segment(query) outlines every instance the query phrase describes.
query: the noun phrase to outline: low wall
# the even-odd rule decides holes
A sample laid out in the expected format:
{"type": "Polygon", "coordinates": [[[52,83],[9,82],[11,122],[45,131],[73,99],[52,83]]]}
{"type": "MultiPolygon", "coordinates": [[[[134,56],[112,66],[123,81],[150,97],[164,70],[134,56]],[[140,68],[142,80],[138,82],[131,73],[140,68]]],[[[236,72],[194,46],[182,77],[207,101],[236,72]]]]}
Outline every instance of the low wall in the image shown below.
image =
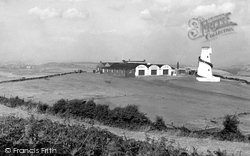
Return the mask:
{"type": "Polygon", "coordinates": [[[81,73],[86,73],[86,71],[78,70],[79,71],[75,71],[62,73],[49,75],[36,77],[26,78],[15,79],[13,80],[0,81],[0,85],[2,83],[17,82],[22,81],[32,80],[41,79],[45,79],[53,77],[61,76],[70,74],[81,73]]]}
{"type": "Polygon", "coordinates": [[[214,74],[213,76],[220,77],[221,79],[225,79],[237,81],[248,84],[249,86],[250,82],[249,81],[242,79],[230,77],[227,77],[219,75],[214,74]]]}

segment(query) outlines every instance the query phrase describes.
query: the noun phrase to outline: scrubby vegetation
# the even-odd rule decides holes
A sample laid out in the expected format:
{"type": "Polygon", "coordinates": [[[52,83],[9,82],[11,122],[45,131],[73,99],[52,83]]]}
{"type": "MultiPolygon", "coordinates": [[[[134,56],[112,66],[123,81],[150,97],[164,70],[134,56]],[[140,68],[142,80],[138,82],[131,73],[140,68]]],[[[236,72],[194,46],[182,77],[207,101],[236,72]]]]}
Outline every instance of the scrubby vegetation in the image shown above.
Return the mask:
{"type": "Polygon", "coordinates": [[[156,116],[155,122],[152,123],[153,126],[152,127],[153,130],[157,130],[162,131],[167,129],[167,127],[162,117],[158,116],[156,116]]]}
{"type": "Polygon", "coordinates": [[[174,142],[170,141],[166,138],[161,138],[158,140],[153,140],[146,136],[145,141],[137,141],[133,139],[128,139],[125,137],[119,137],[107,131],[91,127],[87,128],[81,125],[70,125],[60,124],[47,119],[45,120],[41,120],[35,119],[33,115],[28,119],[23,119],[10,116],[0,118],[0,127],[1,131],[0,138],[0,155],[6,155],[6,148],[10,149],[12,155],[23,155],[25,151],[18,151],[13,149],[29,149],[30,154],[28,154],[26,150],[26,155],[38,155],[36,156],[47,155],[51,155],[55,156],[59,155],[90,156],[228,156],[225,152],[217,151],[204,154],[197,153],[196,148],[191,152],[178,146],[174,146],[174,142]],[[42,148],[50,148],[49,152],[46,153],[42,148]]]}
{"type": "MultiPolygon", "coordinates": [[[[231,141],[236,140],[242,140],[246,139],[244,135],[242,135],[238,128],[239,122],[240,124],[239,118],[235,115],[227,115],[226,114],[225,119],[223,122],[224,129],[221,132],[221,137],[223,140],[227,140],[231,141]]],[[[248,140],[250,139],[249,137],[248,140]]]]}
{"type": "Polygon", "coordinates": [[[140,112],[139,111],[137,106],[133,105],[129,105],[123,108],[119,107],[116,108],[112,110],[110,110],[109,106],[105,105],[96,105],[93,100],[88,101],[82,100],[74,100],[66,101],[63,99],[61,99],[53,105],[54,106],[50,108],[51,113],[56,114],[58,114],[62,116],[70,116],[84,118],[93,119],[101,122],[107,125],[124,128],[133,129],[141,128],[143,126],[149,126],[152,124],[151,122],[146,115],[140,112]]]}
{"type": "Polygon", "coordinates": [[[154,122],[149,119],[144,113],[140,112],[137,106],[133,105],[128,105],[125,107],[116,107],[115,109],[111,110],[108,105],[103,105],[97,104],[92,100],[87,101],[85,100],[66,100],[62,99],[57,101],[53,106],[49,106],[46,104],[36,103],[29,101],[27,102],[17,97],[11,98],[0,97],[0,102],[10,107],[26,106],[28,109],[32,109],[36,108],[38,112],[43,113],[48,113],[62,117],[84,119],[89,119],[94,122],[94,120],[106,125],[111,126],[133,130],[144,129],[146,128],[152,130],[166,131],[168,130],[179,131],[178,135],[185,136],[203,138],[211,138],[220,140],[248,142],[250,141],[250,137],[242,135],[238,128],[239,121],[236,115],[229,115],[225,116],[224,127],[221,131],[215,132],[211,132],[203,130],[199,131],[192,131],[184,127],[166,126],[166,125],[162,117],[157,116],[154,122]]]}

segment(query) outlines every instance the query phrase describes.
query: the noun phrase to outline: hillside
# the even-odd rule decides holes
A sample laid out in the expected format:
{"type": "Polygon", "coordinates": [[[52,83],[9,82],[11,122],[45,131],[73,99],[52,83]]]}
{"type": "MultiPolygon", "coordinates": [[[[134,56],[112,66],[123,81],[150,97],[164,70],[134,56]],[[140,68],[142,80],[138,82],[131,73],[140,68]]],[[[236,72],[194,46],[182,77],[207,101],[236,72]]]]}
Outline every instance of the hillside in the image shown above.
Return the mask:
{"type": "Polygon", "coordinates": [[[133,78],[124,78],[114,77],[102,74],[87,73],[75,74],[52,78],[11,83],[0,84],[1,95],[10,96],[18,96],[27,100],[33,100],[37,102],[43,102],[51,105],[60,98],[69,99],[77,99],[94,98],[96,103],[107,104],[112,108],[116,106],[125,106],[129,104],[134,104],[138,105],[141,111],[146,113],[152,120],[157,115],[163,116],[165,121],[169,123],[173,121],[175,125],[181,125],[191,121],[201,120],[214,118],[222,116],[226,114],[231,114],[243,112],[250,112],[249,97],[250,90],[249,86],[238,82],[222,80],[220,83],[200,83],[196,81],[194,77],[169,77],[171,76],[161,77],[133,78]]]}
{"type": "Polygon", "coordinates": [[[228,72],[234,75],[235,76],[244,76],[249,77],[250,75],[250,66],[249,64],[247,65],[237,65],[226,67],[221,67],[220,69],[228,72]]]}
{"type": "MultiPolygon", "coordinates": [[[[234,154],[237,156],[241,154],[241,156],[248,156],[250,151],[249,152],[250,145],[246,143],[234,142],[222,141],[212,140],[208,138],[207,139],[203,139],[184,137],[177,136],[175,131],[172,133],[171,131],[167,132],[157,132],[135,131],[131,131],[97,124],[93,126],[101,130],[106,130],[118,136],[125,137],[128,139],[134,139],[138,141],[145,141],[147,137],[155,140],[159,140],[163,137],[166,139],[167,143],[173,145],[176,149],[181,147],[187,149],[187,151],[192,152],[194,147],[198,153],[205,153],[209,150],[211,151],[215,151],[219,149],[222,151],[226,150],[227,154],[234,154]]],[[[11,108],[1,105],[0,106],[0,121],[2,120],[2,116],[6,117],[7,116],[13,116],[22,118],[27,119],[30,115],[34,115],[36,120],[48,119],[54,122],[57,122],[61,124],[72,125],[70,126],[77,125],[83,125],[87,127],[91,127],[91,125],[85,122],[73,119],[68,119],[66,120],[59,117],[54,116],[46,114],[41,114],[34,112],[30,112],[23,110],[19,108],[11,108]]]]}

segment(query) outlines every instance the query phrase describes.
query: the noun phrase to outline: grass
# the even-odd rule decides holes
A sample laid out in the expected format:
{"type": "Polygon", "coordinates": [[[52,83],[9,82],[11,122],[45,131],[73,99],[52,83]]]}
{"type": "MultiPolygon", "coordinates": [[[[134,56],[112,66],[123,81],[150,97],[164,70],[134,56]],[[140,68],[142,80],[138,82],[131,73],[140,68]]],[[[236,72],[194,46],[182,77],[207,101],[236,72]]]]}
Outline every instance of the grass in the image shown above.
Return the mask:
{"type": "Polygon", "coordinates": [[[170,126],[172,127],[167,127],[162,117],[158,116],[154,122],[149,119],[145,114],[139,111],[138,106],[134,105],[129,105],[123,108],[121,107],[117,107],[111,111],[107,105],[103,105],[97,104],[92,100],[87,101],[85,100],[66,100],[62,99],[60,100],[52,106],[47,105],[45,104],[33,103],[29,101],[27,102],[17,97],[13,98],[6,98],[0,96],[0,102],[10,107],[14,108],[20,106],[24,106],[30,109],[37,109],[41,113],[47,113],[59,116],[65,118],[75,118],[88,119],[102,123],[106,125],[116,127],[128,129],[132,130],[136,130],[148,127],[152,130],[167,131],[171,129],[175,131],[180,131],[179,136],[194,136],[198,138],[211,138],[224,141],[231,141],[250,142],[250,136],[245,136],[239,131],[238,127],[239,121],[236,115],[229,115],[225,116],[225,120],[223,123],[224,127],[221,131],[215,132],[209,132],[204,130],[196,131],[192,131],[183,126],[182,127],[170,126]]]}
{"type": "Polygon", "coordinates": [[[161,77],[135,78],[125,78],[113,77],[102,74],[85,73],[81,74],[67,75],[51,78],[48,80],[39,80],[27,81],[11,83],[2,84],[0,85],[1,95],[5,95],[7,97],[18,95],[20,99],[31,100],[37,102],[41,101],[51,106],[59,99],[66,98],[70,100],[78,98],[85,99],[94,98],[96,103],[109,105],[111,109],[112,109],[118,106],[124,107],[129,104],[133,104],[138,105],[141,111],[147,114],[147,115],[151,120],[155,119],[156,115],[162,116],[165,121],[169,122],[173,121],[175,125],[181,125],[189,121],[200,119],[218,117],[222,115],[235,113],[236,112],[250,111],[250,107],[247,100],[249,96],[249,86],[241,86],[236,82],[223,81],[215,84],[201,83],[196,82],[195,77],[169,77],[171,76],[161,77]]]}
{"type": "MultiPolygon", "coordinates": [[[[1,131],[0,138],[0,154],[5,154],[4,152],[6,148],[31,149],[51,148],[55,149],[53,155],[63,155],[100,156],[150,156],[196,156],[230,156],[224,151],[218,150],[213,152],[209,151],[206,153],[198,153],[196,148],[191,151],[181,147],[173,145],[173,141],[163,137],[158,140],[151,139],[147,135],[145,141],[137,141],[133,139],[128,139],[126,136],[122,137],[117,136],[107,131],[92,127],[87,128],[82,125],[68,125],[62,124],[48,120],[39,120],[32,116],[27,119],[18,118],[13,116],[0,117],[0,127],[1,131]]],[[[41,153],[35,153],[35,155],[46,155],[41,153]]]]}

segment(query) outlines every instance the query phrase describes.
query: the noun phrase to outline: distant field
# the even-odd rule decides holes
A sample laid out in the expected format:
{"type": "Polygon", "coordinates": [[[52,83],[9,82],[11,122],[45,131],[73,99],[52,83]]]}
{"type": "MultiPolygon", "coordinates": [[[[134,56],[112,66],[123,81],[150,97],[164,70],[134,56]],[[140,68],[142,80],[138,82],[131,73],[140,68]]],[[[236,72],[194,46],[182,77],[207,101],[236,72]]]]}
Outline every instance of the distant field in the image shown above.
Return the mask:
{"type": "Polygon", "coordinates": [[[22,68],[17,65],[10,65],[6,67],[7,66],[0,66],[0,81],[8,80],[17,79],[24,77],[28,78],[31,77],[35,77],[48,75],[53,74],[68,72],[71,72],[77,70],[81,70],[91,72],[96,68],[97,63],[85,62],[76,62],[72,63],[68,62],[70,63],[50,63],[39,65],[34,65],[30,67],[33,67],[29,69],[22,67],[22,68]]]}
{"type": "Polygon", "coordinates": [[[80,74],[74,74],[51,78],[48,80],[43,79],[11,83],[0,84],[0,94],[8,97],[11,96],[18,96],[21,98],[44,102],[51,105],[56,101],[62,98],[69,99],[94,98],[97,103],[108,104],[113,108],[116,106],[124,106],[128,104],[135,104],[152,119],[157,115],[163,116],[166,122],[183,123],[200,119],[217,117],[222,116],[225,114],[239,112],[250,112],[250,86],[238,82],[221,80],[223,81],[219,83],[200,83],[196,81],[194,77],[170,77],[172,76],[160,77],[134,78],[122,78],[109,76],[104,74],[84,73],[80,74]]]}

